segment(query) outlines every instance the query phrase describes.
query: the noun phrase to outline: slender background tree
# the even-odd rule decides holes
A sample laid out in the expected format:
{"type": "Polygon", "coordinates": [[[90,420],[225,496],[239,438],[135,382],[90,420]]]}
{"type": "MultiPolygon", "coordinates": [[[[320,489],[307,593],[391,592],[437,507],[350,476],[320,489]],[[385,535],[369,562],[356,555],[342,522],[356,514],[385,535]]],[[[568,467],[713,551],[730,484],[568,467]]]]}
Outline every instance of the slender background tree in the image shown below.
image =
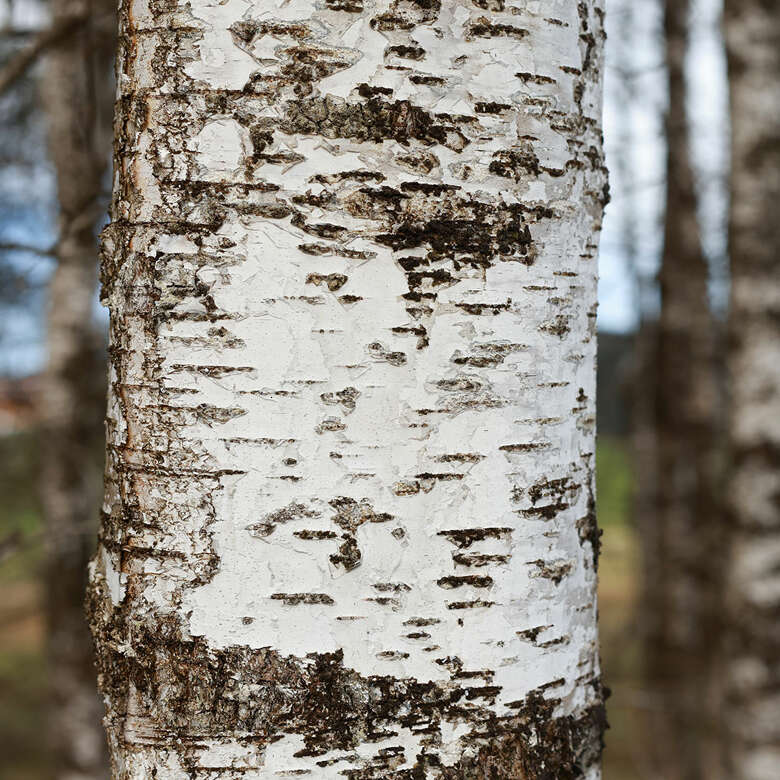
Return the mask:
{"type": "Polygon", "coordinates": [[[685,67],[690,19],[689,2],[666,0],[664,7],[664,34],[668,85],[666,187],[664,243],[659,275],[661,310],[654,332],[652,356],[643,374],[644,393],[651,389],[654,461],[650,472],[642,476],[643,490],[653,496],[639,516],[643,559],[643,602],[640,612],[645,631],[644,645],[645,683],[654,700],[649,712],[652,727],[647,737],[657,776],[668,779],[712,778],[720,763],[714,754],[718,745],[713,687],[720,623],[721,590],[718,579],[723,569],[723,533],[715,468],[719,463],[716,424],[722,417],[715,359],[716,327],[708,296],[709,270],[700,239],[697,192],[690,158],[685,67]]]}
{"type": "Polygon", "coordinates": [[[732,195],[729,231],[731,266],[731,289],[729,333],[731,479],[728,492],[730,520],[736,532],[731,554],[729,589],[731,626],[729,719],[730,777],[740,780],[768,780],[776,776],[780,760],[780,563],[780,387],[778,372],[780,364],[780,222],[776,215],[780,194],[780,4],[772,2],[726,0],[725,13],[731,104],[732,195]]]}
{"type": "Polygon", "coordinates": [[[86,568],[94,549],[95,518],[100,506],[100,463],[96,457],[105,401],[104,345],[93,314],[96,298],[97,266],[96,226],[106,203],[102,197],[105,167],[110,160],[113,94],[110,72],[114,54],[116,20],[111,3],[87,6],[79,0],[52,0],[52,30],[60,33],[47,52],[42,90],[49,131],[49,153],[56,173],[59,210],[59,231],[55,249],[56,267],[49,285],[47,360],[40,396],[43,445],[41,449],[41,494],[45,520],[47,640],[50,684],[49,731],[56,777],[102,780],[107,774],[107,755],[101,721],[101,704],[96,692],[93,654],[84,612],[86,568]]]}

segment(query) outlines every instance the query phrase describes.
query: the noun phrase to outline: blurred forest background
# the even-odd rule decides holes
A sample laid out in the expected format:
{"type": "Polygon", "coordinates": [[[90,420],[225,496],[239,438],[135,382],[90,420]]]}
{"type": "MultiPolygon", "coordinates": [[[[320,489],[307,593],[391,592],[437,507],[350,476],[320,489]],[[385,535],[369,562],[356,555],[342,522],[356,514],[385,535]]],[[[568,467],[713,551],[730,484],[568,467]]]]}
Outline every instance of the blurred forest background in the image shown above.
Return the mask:
{"type": "MultiPolygon", "coordinates": [[[[728,478],[727,322],[730,290],[729,229],[729,93],[721,0],[608,0],[605,99],[605,137],[612,192],[601,238],[598,401],[598,514],[604,533],[599,575],[603,666],[609,698],[605,780],[720,777],[724,702],[724,600],[729,540],[722,486],[728,478]]],[[[107,777],[81,594],[99,508],[105,386],[105,315],[97,304],[97,235],[105,221],[109,193],[114,9],[101,0],[0,0],[0,776],[3,780],[82,779],[107,777]]],[[[778,3],[746,3],[763,9],[777,42],[778,3]]],[[[777,71],[766,82],[777,97],[777,71]]]]}

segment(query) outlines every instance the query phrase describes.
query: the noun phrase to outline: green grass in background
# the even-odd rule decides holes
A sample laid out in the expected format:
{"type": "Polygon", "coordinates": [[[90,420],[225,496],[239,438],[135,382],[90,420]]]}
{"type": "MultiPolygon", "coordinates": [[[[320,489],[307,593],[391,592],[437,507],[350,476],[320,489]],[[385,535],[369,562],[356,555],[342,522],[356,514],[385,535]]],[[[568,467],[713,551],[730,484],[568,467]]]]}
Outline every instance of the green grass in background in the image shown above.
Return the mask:
{"type": "Polygon", "coordinates": [[[3,625],[0,629],[0,777],[4,780],[44,780],[49,777],[50,769],[45,748],[45,726],[47,687],[45,664],[39,632],[32,642],[24,642],[9,648],[2,635],[6,629],[3,625]]]}
{"type": "Polygon", "coordinates": [[[639,581],[639,552],[637,535],[631,519],[633,479],[628,442],[618,437],[599,436],[597,451],[597,507],[599,523],[603,530],[602,549],[599,571],[599,618],[602,665],[604,684],[613,692],[607,702],[607,711],[610,728],[606,734],[606,749],[604,755],[604,780],[636,780],[642,776],[642,717],[639,675],[640,669],[640,644],[636,620],[636,609],[639,581]]]}
{"type": "Polygon", "coordinates": [[[619,438],[608,436],[598,436],[596,461],[597,467],[597,506],[599,525],[604,529],[627,526],[630,520],[632,493],[632,474],[627,442],[619,438]]]}
{"type": "Polygon", "coordinates": [[[41,515],[36,497],[36,485],[38,470],[36,432],[24,432],[0,438],[0,542],[10,540],[8,555],[0,563],[0,779],[5,780],[43,780],[50,775],[43,738],[45,726],[47,687],[43,640],[42,589],[39,583],[42,559],[41,515]]]}
{"type": "Polygon", "coordinates": [[[9,546],[9,553],[4,559],[0,558],[0,587],[6,583],[37,579],[42,556],[40,508],[37,499],[38,464],[37,459],[38,442],[36,432],[25,432],[0,437],[0,544],[7,541],[9,546]]]}

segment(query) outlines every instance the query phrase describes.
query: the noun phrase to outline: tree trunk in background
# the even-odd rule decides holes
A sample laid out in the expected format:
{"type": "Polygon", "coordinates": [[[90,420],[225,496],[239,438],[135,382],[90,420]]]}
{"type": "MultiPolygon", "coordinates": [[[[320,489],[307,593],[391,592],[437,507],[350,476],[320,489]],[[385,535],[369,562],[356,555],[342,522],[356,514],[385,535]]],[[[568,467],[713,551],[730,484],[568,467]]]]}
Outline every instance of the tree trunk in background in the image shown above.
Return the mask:
{"type": "Polygon", "coordinates": [[[720,417],[714,359],[715,332],[708,296],[708,268],[702,249],[697,218],[697,198],[690,159],[684,66],[688,39],[689,3],[685,0],[665,0],[664,22],[669,98],[666,127],[667,149],[667,175],[664,247],[660,274],[661,310],[657,329],[654,366],[655,497],[640,526],[645,564],[641,615],[645,624],[644,651],[646,685],[653,698],[649,739],[656,776],[671,780],[690,780],[713,777],[719,763],[713,754],[716,743],[712,685],[718,630],[718,579],[723,567],[715,466],[717,461],[715,423],[720,417]]]}
{"type": "MultiPolygon", "coordinates": [[[[46,62],[42,96],[49,123],[49,151],[57,176],[60,217],[56,268],[49,291],[48,354],[42,393],[42,498],[46,528],[47,643],[51,689],[48,730],[55,776],[61,780],[103,780],[107,773],[107,754],[101,720],[100,700],[96,690],[93,654],[84,608],[87,563],[94,549],[93,536],[100,504],[101,464],[98,459],[105,406],[105,377],[101,341],[92,316],[97,276],[98,256],[95,229],[100,212],[102,180],[110,150],[111,126],[111,65],[115,25],[109,6],[92,11],[92,17],[51,49],[46,62]]],[[[52,11],[54,27],[83,8],[70,0],[53,0],[52,11]]]]}
{"type": "Polygon", "coordinates": [[[732,167],[730,233],[731,273],[732,277],[729,363],[732,391],[730,425],[732,472],[729,492],[731,521],[735,529],[730,570],[729,595],[731,599],[730,718],[731,776],[737,780],[769,780],[776,778],[780,759],[780,549],[780,256],[780,220],[777,213],[780,200],[780,4],[758,0],[727,0],[725,21],[730,83],[732,135],[732,167]]]}
{"type": "Polygon", "coordinates": [[[112,314],[107,486],[99,550],[92,569],[91,608],[115,779],[313,776],[318,778],[598,778],[604,715],[597,654],[594,481],[596,252],[606,185],[600,138],[602,7],[598,1],[544,3],[535,11],[493,2],[413,0],[214,4],[197,0],[122,6],[113,223],[104,236],[104,295],[112,314]]]}

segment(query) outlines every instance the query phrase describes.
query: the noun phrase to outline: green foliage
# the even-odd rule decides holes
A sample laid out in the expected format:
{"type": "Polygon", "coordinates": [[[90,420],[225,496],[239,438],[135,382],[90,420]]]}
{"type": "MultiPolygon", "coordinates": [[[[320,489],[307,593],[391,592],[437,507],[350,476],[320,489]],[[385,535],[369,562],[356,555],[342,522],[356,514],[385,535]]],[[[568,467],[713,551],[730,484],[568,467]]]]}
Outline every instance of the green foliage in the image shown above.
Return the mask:
{"type": "Polygon", "coordinates": [[[46,751],[41,749],[42,727],[46,714],[46,700],[49,693],[47,683],[44,657],[41,650],[34,651],[27,647],[21,647],[13,650],[0,652],[0,752],[2,756],[2,777],[6,780],[40,780],[48,775],[48,765],[46,751]]]}
{"type": "Polygon", "coordinates": [[[0,542],[8,542],[8,555],[0,564],[0,730],[0,776],[5,780],[37,780],[47,776],[47,756],[40,743],[48,693],[42,633],[42,611],[39,581],[42,553],[41,515],[37,500],[38,460],[38,434],[31,431],[0,437],[0,542]]]}
{"type": "Polygon", "coordinates": [[[638,593],[639,552],[637,535],[632,519],[632,495],[634,478],[628,440],[615,436],[599,436],[597,450],[597,508],[599,524],[604,529],[599,575],[599,624],[602,666],[605,684],[613,691],[607,702],[607,712],[610,728],[607,732],[603,775],[606,780],[628,780],[637,776],[637,746],[643,728],[642,711],[637,706],[637,692],[640,688],[639,636],[636,627],[636,613],[638,593]]]}
{"type": "Polygon", "coordinates": [[[5,560],[0,559],[0,584],[30,579],[38,577],[42,552],[41,533],[41,513],[37,498],[38,464],[38,436],[36,432],[30,431],[0,437],[0,537],[0,543],[8,541],[13,550],[5,560]]]}
{"type": "Polygon", "coordinates": [[[600,436],[598,439],[596,460],[597,464],[597,508],[599,525],[605,529],[626,525],[631,515],[631,499],[633,488],[633,479],[627,441],[618,437],[600,436]]]}

